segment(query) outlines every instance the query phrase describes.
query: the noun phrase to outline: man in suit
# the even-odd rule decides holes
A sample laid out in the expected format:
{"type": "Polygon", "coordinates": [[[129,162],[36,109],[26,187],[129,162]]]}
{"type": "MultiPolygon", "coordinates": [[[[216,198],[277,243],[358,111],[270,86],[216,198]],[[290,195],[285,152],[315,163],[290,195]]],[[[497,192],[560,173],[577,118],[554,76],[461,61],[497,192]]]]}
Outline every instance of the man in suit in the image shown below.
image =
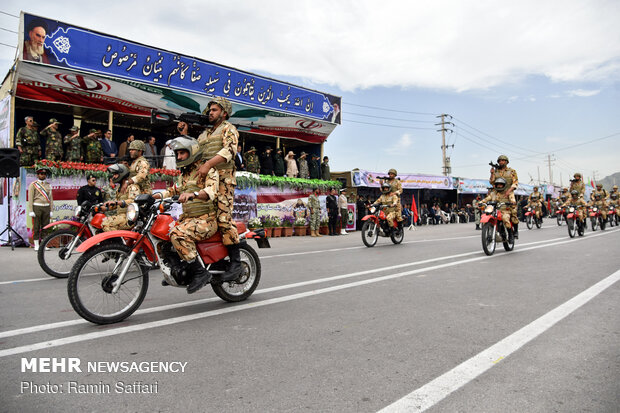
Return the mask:
{"type": "Polygon", "coordinates": [[[237,171],[244,171],[246,170],[245,165],[245,161],[243,157],[242,150],[242,146],[238,144],[237,148],[237,152],[235,156],[235,166],[237,171]]]}

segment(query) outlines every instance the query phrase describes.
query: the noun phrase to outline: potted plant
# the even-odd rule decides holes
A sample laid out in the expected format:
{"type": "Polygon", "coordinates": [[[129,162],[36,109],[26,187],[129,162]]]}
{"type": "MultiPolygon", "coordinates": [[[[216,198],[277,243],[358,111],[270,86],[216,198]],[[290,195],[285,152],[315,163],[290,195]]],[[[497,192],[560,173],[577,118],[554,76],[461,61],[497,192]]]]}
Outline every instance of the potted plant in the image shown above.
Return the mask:
{"type": "Polygon", "coordinates": [[[248,227],[249,229],[253,229],[262,228],[262,224],[261,220],[257,217],[253,217],[255,218],[251,218],[248,222],[248,227]]]}
{"type": "Polygon", "coordinates": [[[300,217],[295,220],[294,223],[295,230],[294,233],[297,236],[305,236],[307,231],[306,224],[306,219],[300,217]]]}
{"type": "Polygon", "coordinates": [[[260,217],[260,218],[262,225],[265,231],[265,236],[267,237],[271,237],[272,235],[273,226],[272,221],[272,217],[269,215],[264,215],[260,217]]]}
{"type": "Polygon", "coordinates": [[[328,219],[329,218],[325,217],[321,219],[319,229],[319,233],[323,235],[327,235],[329,234],[328,223],[328,219]]]}
{"type": "Polygon", "coordinates": [[[290,215],[285,215],[282,219],[282,236],[284,237],[288,237],[293,235],[293,225],[295,221],[294,217],[290,215]]]}
{"type": "Polygon", "coordinates": [[[272,231],[272,237],[280,237],[282,232],[282,220],[281,218],[276,216],[272,216],[271,220],[272,226],[273,224],[272,231]]]}

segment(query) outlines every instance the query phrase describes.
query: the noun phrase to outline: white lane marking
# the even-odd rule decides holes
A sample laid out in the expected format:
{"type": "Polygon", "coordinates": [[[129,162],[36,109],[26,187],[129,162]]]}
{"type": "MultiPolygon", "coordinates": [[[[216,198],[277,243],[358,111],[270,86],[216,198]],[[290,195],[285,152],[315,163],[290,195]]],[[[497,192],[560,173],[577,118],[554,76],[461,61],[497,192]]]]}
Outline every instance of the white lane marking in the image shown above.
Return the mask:
{"type": "Polygon", "coordinates": [[[493,367],[569,315],[581,307],[620,279],[620,269],[609,276],[507,337],[404,397],[381,410],[380,413],[404,412],[422,412],[438,403],[453,392],[467,384],[486,371],[493,367]]]}
{"type": "Polygon", "coordinates": [[[57,278],[52,278],[51,276],[49,277],[40,278],[32,279],[28,279],[18,280],[6,281],[0,282],[0,285],[11,284],[17,284],[30,282],[39,281],[47,281],[56,279],[57,278]]]}
{"type": "MultiPolygon", "coordinates": [[[[238,305],[210,311],[146,323],[83,334],[22,346],[0,350],[0,358],[12,355],[18,354],[85,341],[155,328],[219,315],[291,301],[303,298],[385,281],[459,265],[504,256],[500,255],[482,256],[408,271],[359,281],[291,295],[238,305]]],[[[577,241],[581,239],[570,239],[556,243],[533,246],[520,250],[519,252],[554,246],[577,241]]],[[[589,237],[601,236],[613,232],[608,232],[589,237]]]]}
{"type": "MultiPolygon", "coordinates": [[[[439,257],[374,269],[345,274],[284,285],[257,290],[254,294],[262,294],[294,288],[321,283],[339,280],[358,276],[365,275],[412,266],[426,264],[434,262],[480,254],[479,250],[454,255],[439,257]]],[[[0,338],[8,337],[38,332],[53,329],[88,323],[86,320],[79,319],[65,321],[47,324],[0,332],[0,338]]],[[[197,305],[220,300],[218,297],[203,299],[180,303],[166,305],[137,310],[135,314],[147,314],[155,312],[197,305]]],[[[523,244],[523,246],[538,244],[546,242],[553,242],[558,240],[565,239],[565,237],[523,244]]]]}

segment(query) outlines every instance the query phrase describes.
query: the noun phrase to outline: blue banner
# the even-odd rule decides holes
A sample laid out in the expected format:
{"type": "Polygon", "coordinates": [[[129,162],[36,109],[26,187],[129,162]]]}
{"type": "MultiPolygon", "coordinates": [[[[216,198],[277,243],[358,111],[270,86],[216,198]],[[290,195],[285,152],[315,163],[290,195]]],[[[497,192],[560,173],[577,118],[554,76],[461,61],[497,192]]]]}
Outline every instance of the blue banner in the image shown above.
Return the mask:
{"type": "Polygon", "coordinates": [[[325,121],[340,123],[340,110],[341,98],[230,68],[183,55],[158,49],[51,20],[24,14],[23,59],[36,61],[109,76],[211,96],[223,96],[237,103],[275,110],[325,121]],[[34,53],[35,59],[26,54],[30,40],[35,37],[37,29],[45,32],[44,53],[34,53]]]}

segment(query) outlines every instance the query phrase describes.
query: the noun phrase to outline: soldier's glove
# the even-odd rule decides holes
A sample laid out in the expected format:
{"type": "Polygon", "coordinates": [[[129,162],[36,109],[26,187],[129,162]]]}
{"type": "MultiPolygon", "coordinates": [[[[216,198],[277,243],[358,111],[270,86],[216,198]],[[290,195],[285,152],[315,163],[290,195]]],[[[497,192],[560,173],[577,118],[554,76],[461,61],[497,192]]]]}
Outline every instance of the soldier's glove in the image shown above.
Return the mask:
{"type": "Polygon", "coordinates": [[[30,212],[29,215],[29,216],[34,218],[35,217],[35,213],[34,212],[30,212]]]}

